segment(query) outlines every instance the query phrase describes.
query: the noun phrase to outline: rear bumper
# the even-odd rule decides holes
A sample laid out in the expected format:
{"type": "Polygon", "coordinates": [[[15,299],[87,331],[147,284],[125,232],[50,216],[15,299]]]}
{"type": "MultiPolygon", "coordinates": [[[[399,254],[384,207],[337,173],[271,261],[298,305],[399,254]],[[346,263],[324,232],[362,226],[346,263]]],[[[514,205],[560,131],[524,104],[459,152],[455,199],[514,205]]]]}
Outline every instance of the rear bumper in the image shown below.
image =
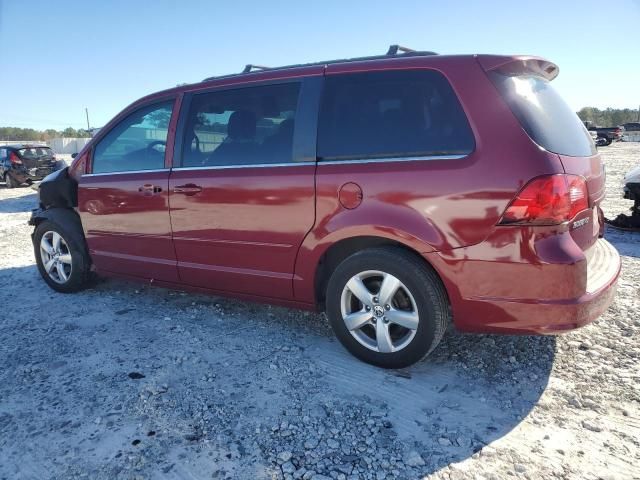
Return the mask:
{"type": "Polygon", "coordinates": [[[13,169],[9,172],[13,178],[23,183],[29,180],[40,180],[42,179],[54,171],[54,167],[37,167],[35,168],[31,168],[13,169]]]}
{"type": "MultiPolygon", "coordinates": [[[[455,325],[459,330],[469,332],[523,334],[552,334],[574,329],[586,325],[604,313],[614,298],[621,265],[619,254],[613,246],[603,239],[599,239],[587,252],[582,252],[561,239],[556,246],[567,254],[565,258],[557,252],[553,253],[558,263],[539,262],[535,264],[494,262],[476,262],[464,271],[475,280],[475,286],[467,283],[461,287],[451,284],[451,277],[444,279],[449,292],[455,325]],[[498,295],[490,295],[495,290],[498,295]]],[[[459,272],[452,278],[460,277],[459,272]]]]}

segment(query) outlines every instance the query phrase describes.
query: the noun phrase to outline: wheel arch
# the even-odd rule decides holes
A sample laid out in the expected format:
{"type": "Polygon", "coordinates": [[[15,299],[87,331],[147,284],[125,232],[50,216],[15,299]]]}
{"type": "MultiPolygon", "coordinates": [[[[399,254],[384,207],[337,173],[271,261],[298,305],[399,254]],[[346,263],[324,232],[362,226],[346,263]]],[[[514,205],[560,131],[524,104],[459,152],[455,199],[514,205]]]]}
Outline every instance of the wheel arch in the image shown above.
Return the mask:
{"type": "Polygon", "coordinates": [[[42,209],[34,212],[29,222],[32,226],[37,226],[45,220],[51,220],[63,226],[72,227],[78,227],[82,232],[82,227],[79,215],[74,209],[62,207],[54,207],[56,208],[42,209]]]}
{"type": "MultiPolygon", "coordinates": [[[[88,250],[80,218],[77,212],[73,208],[57,207],[44,210],[35,211],[29,221],[30,224],[37,228],[44,221],[51,221],[59,225],[70,233],[78,243],[79,245],[83,246],[88,256],[88,250]]],[[[32,239],[35,232],[35,228],[32,234],[32,239]]]]}
{"type": "Polygon", "coordinates": [[[446,288],[445,284],[437,271],[424,257],[420,252],[411,246],[396,239],[383,236],[373,235],[368,234],[346,237],[339,240],[331,244],[321,252],[318,259],[315,263],[315,270],[313,276],[313,292],[315,305],[321,310],[324,310],[324,304],[326,291],[329,279],[332,273],[339,264],[346,258],[355,253],[366,249],[384,247],[394,248],[410,254],[417,260],[435,273],[446,288]]]}

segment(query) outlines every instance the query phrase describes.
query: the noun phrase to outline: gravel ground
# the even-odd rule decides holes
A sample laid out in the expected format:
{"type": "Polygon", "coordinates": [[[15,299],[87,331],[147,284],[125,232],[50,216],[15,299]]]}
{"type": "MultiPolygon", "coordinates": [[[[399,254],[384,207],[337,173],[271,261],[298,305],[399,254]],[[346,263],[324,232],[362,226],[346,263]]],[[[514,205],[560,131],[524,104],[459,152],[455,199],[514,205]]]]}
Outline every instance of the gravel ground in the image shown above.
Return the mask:
{"type": "MultiPolygon", "coordinates": [[[[334,340],[324,316],[218,298],[195,295],[108,280],[78,295],[55,294],[40,280],[34,264],[27,218],[37,199],[31,189],[8,190],[0,185],[0,462],[0,479],[88,478],[105,479],[189,478],[246,478],[343,479],[368,478],[501,479],[505,478],[622,479],[640,478],[640,398],[637,363],[640,358],[640,234],[608,231],[607,236],[623,255],[623,270],[616,301],[602,318],[585,328],[557,337],[522,337],[463,335],[452,330],[428,360],[404,371],[384,371],[356,361],[334,340]]],[[[640,144],[617,144],[602,149],[608,172],[608,196],[603,209],[611,218],[631,206],[619,197],[622,175],[640,161],[640,144]]]]}

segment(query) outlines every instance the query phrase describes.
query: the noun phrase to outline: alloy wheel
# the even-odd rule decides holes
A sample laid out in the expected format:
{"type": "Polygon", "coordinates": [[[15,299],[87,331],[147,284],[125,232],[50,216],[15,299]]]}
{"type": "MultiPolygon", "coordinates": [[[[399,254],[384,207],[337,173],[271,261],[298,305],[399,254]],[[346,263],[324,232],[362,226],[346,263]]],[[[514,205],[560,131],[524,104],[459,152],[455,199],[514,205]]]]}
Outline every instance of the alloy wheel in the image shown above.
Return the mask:
{"type": "Polygon", "coordinates": [[[40,246],[40,253],[43,267],[48,276],[56,283],[63,284],[67,282],[71,276],[72,266],[72,257],[67,243],[61,235],[54,231],[48,231],[41,237],[40,246]]]}
{"type": "Polygon", "coordinates": [[[373,351],[383,353],[390,353],[399,351],[409,345],[415,336],[419,325],[419,317],[416,301],[406,285],[393,275],[382,271],[374,270],[368,270],[353,276],[344,286],[341,297],[341,312],[344,323],[350,333],[360,344],[373,351]]]}

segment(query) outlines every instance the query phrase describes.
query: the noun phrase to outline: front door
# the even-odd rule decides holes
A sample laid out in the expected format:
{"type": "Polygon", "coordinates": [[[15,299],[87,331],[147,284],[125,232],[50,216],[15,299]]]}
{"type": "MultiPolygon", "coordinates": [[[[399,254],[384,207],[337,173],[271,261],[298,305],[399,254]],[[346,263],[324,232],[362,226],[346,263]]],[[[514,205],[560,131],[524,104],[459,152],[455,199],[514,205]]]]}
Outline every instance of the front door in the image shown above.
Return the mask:
{"type": "Polygon", "coordinates": [[[301,82],[238,88],[194,95],[182,120],[184,135],[181,166],[173,169],[169,181],[171,222],[180,278],[184,283],[221,291],[243,293],[266,297],[291,298],[295,259],[300,244],[314,224],[314,190],[315,156],[304,155],[305,141],[315,147],[315,129],[312,141],[302,133],[299,100],[301,82]]]}
{"type": "Polygon", "coordinates": [[[91,257],[97,269],[101,271],[165,281],[178,281],[175,252],[172,244],[168,200],[168,186],[169,170],[165,162],[166,146],[174,99],[142,107],[127,116],[101,137],[91,151],[90,172],[81,177],[78,190],[78,207],[91,257]]]}

